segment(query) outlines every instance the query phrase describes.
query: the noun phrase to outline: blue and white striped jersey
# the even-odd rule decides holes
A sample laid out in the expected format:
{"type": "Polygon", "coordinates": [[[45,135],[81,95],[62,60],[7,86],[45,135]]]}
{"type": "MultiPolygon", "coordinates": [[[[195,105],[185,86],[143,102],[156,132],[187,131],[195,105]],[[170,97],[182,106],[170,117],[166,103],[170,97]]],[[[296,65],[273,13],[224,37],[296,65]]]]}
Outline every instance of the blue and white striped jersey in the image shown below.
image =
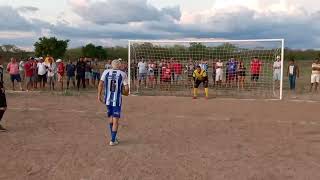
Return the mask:
{"type": "Polygon", "coordinates": [[[105,104],[108,106],[116,106],[121,107],[122,101],[122,85],[128,85],[128,79],[126,73],[122,72],[124,71],[118,70],[109,69],[104,71],[101,77],[101,81],[105,82],[104,83],[105,95],[105,104]]]}

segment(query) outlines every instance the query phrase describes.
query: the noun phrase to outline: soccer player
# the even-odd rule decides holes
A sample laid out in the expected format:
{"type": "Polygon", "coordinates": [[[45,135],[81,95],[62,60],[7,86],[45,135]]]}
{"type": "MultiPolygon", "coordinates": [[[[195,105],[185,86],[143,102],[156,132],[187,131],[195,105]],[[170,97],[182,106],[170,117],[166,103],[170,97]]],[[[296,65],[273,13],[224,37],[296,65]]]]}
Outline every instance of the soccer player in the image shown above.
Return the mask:
{"type": "Polygon", "coordinates": [[[287,69],[287,76],[289,77],[290,89],[292,91],[294,91],[296,86],[295,87],[296,83],[296,78],[299,78],[299,75],[300,73],[298,65],[295,64],[295,60],[293,59],[291,59],[289,63],[289,65],[287,69]]]}
{"type": "Polygon", "coordinates": [[[217,85],[221,87],[223,78],[223,63],[220,58],[217,63],[216,61],[216,69],[215,67],[216,71],[216,75],[215,80],[217,85]]]}
{"type": "Polygon", "coordinates": [[[279,88],[275,86],[279,86],[279,83],[281,79],[281,58],[282,57],[278,56],[277,55],[276,60],[273,65],[273,81],[274,79],[273,91],[275,91],[275,89],[279,88]]]}
{"type": "Polygon", "coordinates": [[[208,77],[206,71],[199,66],[197,66],[196,69],[193,74],[194,84],[194,94],[193,99],[197,99],[199,85],[202,83],[203,83],[205,90],[205,95],[208,100],[208,91],[209,93],[208,86],[208,77]]]}
{"type": "Polygon", "coordinates": [[[121,63],[119,60],[115,60],[111,62],[112,68],[113,69],[106,70],[103,72],[98,88],[98,99],[101,103],[102,101],[102,92],[104,89],[104,103],[106,104],[108,112],[107,114],[109,119],[109,125],[111,133],[111,140],[109,144],[111,146],[117,145],[119,143],[116,137],[117,136],[119,119],[120,119],[121,115],[122,99],[122,94],[127,95],[129,94],[128,80],[127,76],[123,71],[119,70],[121,63]]]}
{"type": "MultiPolygon", "coordinates": [[[[4,69],[2,63],[2,56],[0,56],[0,123],[1,121],[3,116],[7,108],[6,98],[5,94],[4,83],[3,79],[4,69]]],[[[6,130],[5,128],[1,126],[1,123],[0,125],[0,130],[1,132],[5,132],[6,130]]]]}
{"type": "Polygon", "coordinates": [[[254,57],[252,61],[251,62],[250,66],[251,74],[251,81],[254,83],[251,85],[255,86],[259,79],[261,70],[262,70],[262,62],[257,58],[259,57],[254,57]]]}
{"type": "Polygon", "coordinates": [[[312,65],[311,83],[310,91],[311,93],[314,85],[315,90],[314,88],[315,92],[316,92],[318,88],[320,81],[320,60],[318,57],[315,62],[312,65]]]}

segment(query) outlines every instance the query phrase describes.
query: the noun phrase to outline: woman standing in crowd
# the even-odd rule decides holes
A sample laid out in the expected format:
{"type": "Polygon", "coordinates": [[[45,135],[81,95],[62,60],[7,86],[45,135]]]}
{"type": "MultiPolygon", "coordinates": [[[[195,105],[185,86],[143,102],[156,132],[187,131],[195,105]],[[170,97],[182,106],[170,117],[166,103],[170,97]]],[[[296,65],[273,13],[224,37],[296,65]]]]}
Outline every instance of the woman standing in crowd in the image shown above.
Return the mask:
{"type": "Polygon", "coordinates": [[[238,72],[237,70],[238,74],[238,88],[241,88],[243,91],[244,87],[246,72],[246,68],[243,61],[241,59],[238,65],[238,72]]]}
{"type": "Polygon", "coordinates": [[[54,90],[54,88],[56,77],[57,68],[55,63],[54,62],[53,58],[49,58],[48,61],[49,62],[48,67],[48,74],[47,72],[49,86],[50,90],[54,90]]]}

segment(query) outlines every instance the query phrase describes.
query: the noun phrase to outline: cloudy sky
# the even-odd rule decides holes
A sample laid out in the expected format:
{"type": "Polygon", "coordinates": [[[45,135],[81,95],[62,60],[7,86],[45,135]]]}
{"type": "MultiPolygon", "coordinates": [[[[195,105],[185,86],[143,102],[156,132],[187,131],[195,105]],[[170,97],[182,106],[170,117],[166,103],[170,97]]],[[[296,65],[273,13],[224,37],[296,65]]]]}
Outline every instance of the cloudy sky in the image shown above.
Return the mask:
{"type": "Polygon", "coordinates": [[[304,49],[311,48],[320,49],[320,1],[312,0],[54,0],[0,0],[0,44],[13,44],[26,49],[32,49],[35,41],[41,36],[54,36],[65,39],[71,39],[70,47],[78,47],[90,42],[105,46],[125,45],[128,39],[172,39],[205,38],[244,39],[269,38],[285,38],[287,47],[304,49]]]}

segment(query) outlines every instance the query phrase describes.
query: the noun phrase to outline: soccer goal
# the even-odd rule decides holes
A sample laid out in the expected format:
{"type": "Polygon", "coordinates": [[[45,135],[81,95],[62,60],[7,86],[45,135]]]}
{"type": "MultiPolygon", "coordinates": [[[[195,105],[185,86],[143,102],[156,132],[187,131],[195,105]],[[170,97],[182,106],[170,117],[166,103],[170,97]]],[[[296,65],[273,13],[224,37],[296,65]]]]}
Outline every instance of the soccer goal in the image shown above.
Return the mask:
{"type": "MultiPolygon", "coordinates": [[[[253,40],[170,40],[130,40],[129,43],[128,71],[130,84],[130,94],[165,96],[192,96],[192,91],[194,83],[193,73],[197,68],[206,72],[208,78],[209,96],[218,97],[246,98],[251,99],[282,99],[284,48],[284,39],[257,39],[253,40]]],[[[202,91],[203,85],[200,85],[200,95],[202,91]]]]}

